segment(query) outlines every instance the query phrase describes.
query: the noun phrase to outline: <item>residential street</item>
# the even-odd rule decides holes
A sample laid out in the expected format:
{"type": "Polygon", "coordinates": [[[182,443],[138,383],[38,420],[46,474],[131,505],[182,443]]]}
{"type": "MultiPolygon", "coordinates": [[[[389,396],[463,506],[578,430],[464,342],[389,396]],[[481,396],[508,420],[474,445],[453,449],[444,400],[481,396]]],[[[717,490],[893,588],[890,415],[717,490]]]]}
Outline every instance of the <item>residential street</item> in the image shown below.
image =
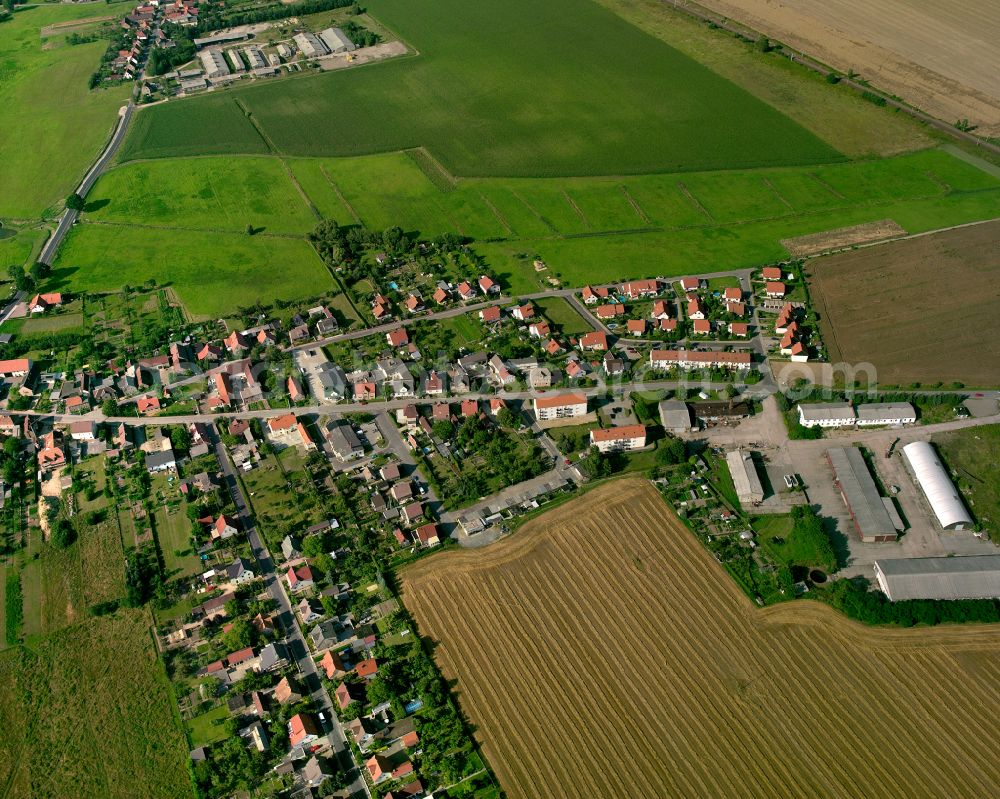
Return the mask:
{"type": "MultiPolygon", "coordinates": [[[[280,576],[276,571],[274,562],[253,522],[236,474],[223,443],[217,439],[214,443],[216,457],[220,465],[228,489],[235,503],[239,522],[246,534],[266,585],[268,592],[277,604],[279,621],[286,634],[286,642],[291,656],[295,658],[302,684],[309,690],[312,699],[327,717],[328,739],[333,751],[342,768],[355,768],[343,728],[339,721],[330,696],[322,682],[297,619],[292,609],[292,604],[280,576]]],[[[352,797],[370,797],[368,786],[359,770],[350,786],[352,797]]]]}

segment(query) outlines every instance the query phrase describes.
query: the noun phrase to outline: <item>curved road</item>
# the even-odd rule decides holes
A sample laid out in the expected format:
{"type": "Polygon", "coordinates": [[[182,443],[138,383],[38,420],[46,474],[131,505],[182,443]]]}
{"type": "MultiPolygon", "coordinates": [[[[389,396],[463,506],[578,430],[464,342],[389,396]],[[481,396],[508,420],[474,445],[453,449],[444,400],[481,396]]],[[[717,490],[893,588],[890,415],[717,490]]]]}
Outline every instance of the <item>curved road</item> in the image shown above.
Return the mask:
{"type": "MultiPolygon", "coordinates": [[[[110,139],[104,150],[77,188],[76,193],[85,198],[94,184],[114,157],[126,133],[135,110],[135,106],[131,101],[120,109],[118,121],[110,139]]],[[[54,259],[62,242],[78,218],[78,211],[66,208],[60,218],[57,227],[44,246],[37,261],[50,265],[54,259]]]]}

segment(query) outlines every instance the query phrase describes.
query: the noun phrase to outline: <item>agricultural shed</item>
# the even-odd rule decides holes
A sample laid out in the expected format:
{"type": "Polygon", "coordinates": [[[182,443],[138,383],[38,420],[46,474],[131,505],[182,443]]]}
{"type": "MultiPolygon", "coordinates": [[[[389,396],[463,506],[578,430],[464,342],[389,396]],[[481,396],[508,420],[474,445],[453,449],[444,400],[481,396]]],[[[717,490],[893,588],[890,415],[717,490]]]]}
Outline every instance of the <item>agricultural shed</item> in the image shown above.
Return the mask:
{"type": "Polygon", "coordinates": [[[735,450],[727,453],[726,459],[732,476],[736,493],[741,503],[754,503],[761,502],[764,497],[764,491],[752,457],[752,453],[740,450],[735,450]]]}
{"type": "Polygon", "coordinates": [[[818,426],[823,427],[834,427],[853,426],[856,421],[856,415],[852,404],[848,402],[835,402],[833,403],[821,403],[799,404],[798,409],[799,420],[802,425],[808,427],[818,426]]]}
{"type": "Polygon", "coordinates": [[[860,450],[856,447],[838,448],[827,450],[827,458],[834,473],[835,480],[853,521],[858,535],[863,542],[869,543],[895,541],[898,532],[891,518],[860,450]]]}
{"type": "Polygon", "coordinates": [[[908,402],[888,402],[886,403],[864,403],[859,405],[857,409],[857,426],[894,425],[892,426],[916,423],[916,413],[914,407],[908,402]]]}
{"type": "Polygon", "coordinates": [[[319,36],[332,53],[340,53],[354,51],[356,48],[354,44],[341,29],[334,27],[330,27],[320,32],[319,36]]]}
{"type": "Polygon", "coordinates": [[[1000,555],[941,557],[877,560],[873,566],[879,587],[892,602],[913,599],[935,599],[946,600],[992,598],[1000,598],[1000,555]]]}
{"type": "Polygon", "coordinates": [[[942,528],[946,529],[961,530],[972,525],[973,521],[948,474],[931,444],[922,440],[905,445],[902,449],[903,455],[942,528]]]}

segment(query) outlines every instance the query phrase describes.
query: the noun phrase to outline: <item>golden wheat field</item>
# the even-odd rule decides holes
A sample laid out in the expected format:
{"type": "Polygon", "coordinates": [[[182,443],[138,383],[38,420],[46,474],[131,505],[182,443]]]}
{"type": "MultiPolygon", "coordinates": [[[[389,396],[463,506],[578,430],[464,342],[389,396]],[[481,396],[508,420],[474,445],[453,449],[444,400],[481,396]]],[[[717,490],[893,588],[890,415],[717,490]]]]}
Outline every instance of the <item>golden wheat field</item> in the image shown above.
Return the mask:
{"type": "Polygon", "coordinates": [[[973,627],[915,630],[871,630],[852,623],[821,604],[805,601],[762,610],[754,606],[679,521],[649,482],[634,479],[613,482],[530,523],[513,538],[487,550],[450,552],[418,562],[403,573],[404,599],[424,635],[437,642],[435,654],[448,679],[457,679],[459,699],[503,787],[512,799],[560,797],[983,797],[996,795],[1000,772],[995,743],[1000,724],[1000,629],[973,627]]]}

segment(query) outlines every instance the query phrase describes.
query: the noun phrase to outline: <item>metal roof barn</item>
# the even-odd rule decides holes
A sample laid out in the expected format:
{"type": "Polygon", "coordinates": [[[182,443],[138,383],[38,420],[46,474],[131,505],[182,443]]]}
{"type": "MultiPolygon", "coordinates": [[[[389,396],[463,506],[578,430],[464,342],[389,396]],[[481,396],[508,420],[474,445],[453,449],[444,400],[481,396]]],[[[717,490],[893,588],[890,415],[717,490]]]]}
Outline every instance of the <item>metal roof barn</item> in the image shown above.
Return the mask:
{"type": "Polygon", "coordinates": [[[902,453],[916,480],[928,501],[941,527],[945,529],[962,530],[972,525],[973,521],[952,481],[931,444],[922,440],[905,445],[902,449],[902,453]]]}
{"type": "Polygon", "coordinates": [[[945,600],[991,598],[1000,598],[1000,555],[945,557],[877,560],[874,565],[875,575],[880,588],[892,602],[913,599],[938,599],[945,600]]]}

